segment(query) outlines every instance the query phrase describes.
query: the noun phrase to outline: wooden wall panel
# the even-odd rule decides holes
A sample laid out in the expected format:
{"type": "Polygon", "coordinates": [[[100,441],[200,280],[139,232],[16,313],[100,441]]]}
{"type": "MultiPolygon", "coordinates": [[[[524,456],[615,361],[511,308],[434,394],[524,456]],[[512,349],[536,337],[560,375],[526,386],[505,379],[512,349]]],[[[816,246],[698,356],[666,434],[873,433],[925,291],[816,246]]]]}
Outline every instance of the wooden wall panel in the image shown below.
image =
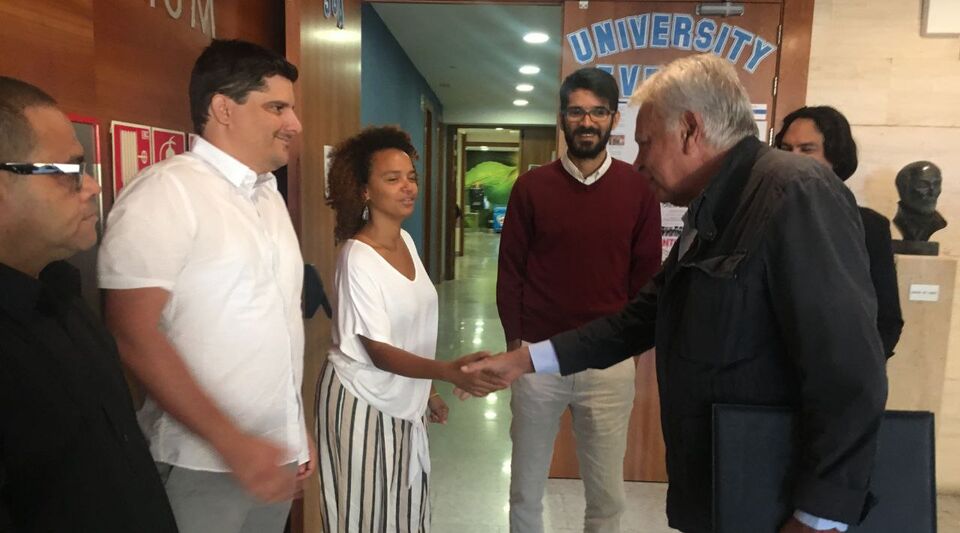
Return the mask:
{"type": "MultiPolygon", "coordinates": [[[[291,199],[298,197],[299,212],[294,219],[299,221],[302,252],[306,261],[316,265],[331,298],[337,249],[334,243],[334,212],[325,204],[323,146],[335,144],[360,130],[360,0],[343,0],[345,28],[338,30],[335,18],[324,18],[322,0],[288,0],[286,4],[286,40],[288,57],[301,68],[301,77],[297,87],[297,107],[304,131],[290,164],[288,182],[291,199]]],[[[330,322],[324,317],[316,317],[306,323],[306,346],[303,394],[309,428],[314,418],[313,401],[316,381],[330,344],[330,322]]],[[[319,486],[315,475],[306,485],[303,501],[293,522],[293,531],[320,531],[319,486]]]]}
{"type": "Polygon", "coordinates": [[[0,58],[0,74],[26,80],[39,86],[56,98],[67,112],[90,114],[97,104],[95,79],[93,75],[95,60],[93,9],[94,0],[36,0],[32,1],[0,0],[0,40],[2,47],[0,58]]]}
{"type": "MultiPolygon", "coordinates": [[[[108,184],[111,174],[109,124],[113,119],[191,132],[187,89],[193,62],[210,40],[208,35],[190,25],[192,2],[184,0],[180,19],[171,18],[160,0],[154,8],[148,1],[104,0],[0,0],[0,33],[4,52],[0,57],[0,73],[20,78],[35,84],[52,94],[66,111],[97,118],[100,123],[104,182],[108,184]]],[[[218,38],[244,38],[283,52],[283,0],[215,1],[216,34],[218,38]]],[[[112,189],[105,187],[104,203],[107,208],[112,204],[112,189]]]]}
{"type": "Polygon", "coordinates": [[[785,0],[782,15],[783,30],[778,68],[780,88],[773,113],[775,124],[771,124],[778,132],[783,116],[807,104],[806,97],[811,47],[814,6],[814,0],[785,0]]]}
{"type": "Polygon", "coordinates": [[[558,127],[525,127],[520,129],[520,174],[527,172],[531,164],[538,165],[544,165],[556,158],[555,154],[557,147],[556,140],[558,127]]]}

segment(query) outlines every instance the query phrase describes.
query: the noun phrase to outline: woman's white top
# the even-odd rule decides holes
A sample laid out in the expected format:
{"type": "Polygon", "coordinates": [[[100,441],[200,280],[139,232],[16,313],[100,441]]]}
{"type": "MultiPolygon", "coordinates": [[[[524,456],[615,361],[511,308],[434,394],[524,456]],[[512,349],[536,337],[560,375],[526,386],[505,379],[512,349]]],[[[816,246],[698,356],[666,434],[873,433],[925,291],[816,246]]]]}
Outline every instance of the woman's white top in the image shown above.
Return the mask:
{"type": "Polygon", "coordinates": [[[338,300],[333,326],[333,345],[329,353],[329,359],[344,387],[352,394],[386,415],[412,422],[411,443],[413,451],[408,471],[410,484],[419,481],[421,471],[430,473],[429,453],[423,420],[431,387],[431,380],[410,378],[376,368],[362,343],[360,337],[387,344],[427,359],[435,359],[438,325],[438,308],[437,293],[418,256],[415,245],[407,232],[401,229],[401,235],[415,265],[415,277],[412,281],[397,270],[373,248],[362,242],[352,239],[345,242],[339,255],[335,279],[338,300]]]}

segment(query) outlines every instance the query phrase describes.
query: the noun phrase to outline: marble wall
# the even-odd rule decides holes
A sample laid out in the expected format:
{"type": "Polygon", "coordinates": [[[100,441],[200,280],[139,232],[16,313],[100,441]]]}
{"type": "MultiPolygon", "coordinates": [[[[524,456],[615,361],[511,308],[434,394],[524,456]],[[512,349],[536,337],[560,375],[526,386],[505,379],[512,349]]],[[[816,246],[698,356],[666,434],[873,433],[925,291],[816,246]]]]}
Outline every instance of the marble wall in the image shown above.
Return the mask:
{"type": "MultiPolygon", "coordinates": [[[[897,0],[816,0],[807,97],[807,105],[831,105],[842,111],[850,120],[860,151],[860,169],[848,182],[861,203],[893,218],[898,200],[893,179],[900,168],[913,160],[930,160],[940,166],[944,174],[943,191],[938,208],[951,224],[934,236],[941,244],[941,255],[960,259],[960,37],[921,37],[921,2],[897,0]]],[[[960,492],[960,334],[952,334],[950,338],[942,404],[938,420],[938,485],[941,491],[960,492]]],[[[960,301],[960,297],[953,304],[951,332],[960,331],[960,301]]],[[[899,235],[893,226],[894,239],[899,235]]]]}

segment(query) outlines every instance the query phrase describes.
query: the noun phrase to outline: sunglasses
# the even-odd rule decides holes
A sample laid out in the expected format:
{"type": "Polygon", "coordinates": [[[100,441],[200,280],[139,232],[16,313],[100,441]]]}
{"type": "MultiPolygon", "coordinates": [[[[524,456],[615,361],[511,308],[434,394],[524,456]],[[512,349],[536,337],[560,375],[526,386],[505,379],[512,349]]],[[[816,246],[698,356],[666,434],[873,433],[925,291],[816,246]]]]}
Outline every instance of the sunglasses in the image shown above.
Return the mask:
{"type": "Polygon", "coordinates": [[[91,174],[93,167],[92,163],[0,163],[0,171],[5,171],[20,175],[30,176],[35,175],[43,175],[66,176],[73,179],[73,185],[76,191],[80,191],[83,186],[84,177],[91,174]]]}

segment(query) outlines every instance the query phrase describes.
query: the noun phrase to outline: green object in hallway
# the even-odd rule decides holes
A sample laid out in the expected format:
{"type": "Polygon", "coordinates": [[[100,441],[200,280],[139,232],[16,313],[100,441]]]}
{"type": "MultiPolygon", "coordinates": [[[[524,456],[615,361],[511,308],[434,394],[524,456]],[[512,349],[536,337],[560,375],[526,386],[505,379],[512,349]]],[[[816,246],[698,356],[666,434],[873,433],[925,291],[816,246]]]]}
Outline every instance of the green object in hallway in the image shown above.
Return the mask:
{"type": "Polygon", "coordinates": [[[465,183],[468,188],[476,184],[483,187],[486,199],[492,205],[506,205],[515,182],[518,176],[518,169],[516,165],[509,165],[495,161],[485,161],[470,168],[466,174],[465,183]]]}

